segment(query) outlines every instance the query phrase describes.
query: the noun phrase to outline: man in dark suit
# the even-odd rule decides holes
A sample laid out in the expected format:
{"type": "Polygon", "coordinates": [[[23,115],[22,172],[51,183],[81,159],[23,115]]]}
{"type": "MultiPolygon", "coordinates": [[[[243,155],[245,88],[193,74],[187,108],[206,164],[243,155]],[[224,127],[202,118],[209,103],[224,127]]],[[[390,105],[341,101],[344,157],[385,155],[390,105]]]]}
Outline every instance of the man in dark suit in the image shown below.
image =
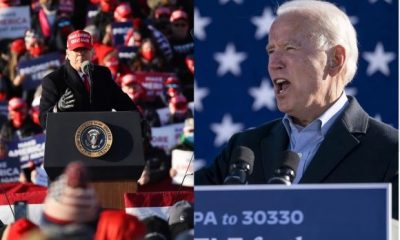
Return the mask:
{"type": "Polygon", "coordinates": [[[91,35],[87,32],[80,30],[72,32],[69,36],[67,40],[66,61],[64,65],[44,78],[42,84],[42,94],[40,104],[40,118],[41,124],[44,128],[46,124],[47,113],[52,112],[100,111],[110,111],[113,109],[120,111],[137,110],[136,106],[114,81],[108,68],[96,65],[91,65],[90,77],[82,71],[82,63],[91,60],[93,55],[93,47],[91,35]]]}
{"type": "Polygon", "coordinates": [[[285,113],[284,118],[234,135],[212,165],[195,173],[195,184],[222,184],[229,173],[230,160],[234,149],[241,145],[251,149],[255,156],[253,172],[247,179],[249,184],[265,184],[273,175],[274,170],[281,166],[283,150],[290,150],[298,153],[300,159],[294,183],[357,183],[388,182],[392,183],[393,201],[393,217],[398,219],[398,131],[390,126],[371,118],[362,108],[355,98],[346,96],[344,88],[355,76],[358,54],[356,33],[347,15],[331,3],[319,1],[292,1],[281,5],[278,10],[278,15],[271,27],[267,49],[269,56],[268,70],[274,87],[277,104],[280,111],[285,113]]]}

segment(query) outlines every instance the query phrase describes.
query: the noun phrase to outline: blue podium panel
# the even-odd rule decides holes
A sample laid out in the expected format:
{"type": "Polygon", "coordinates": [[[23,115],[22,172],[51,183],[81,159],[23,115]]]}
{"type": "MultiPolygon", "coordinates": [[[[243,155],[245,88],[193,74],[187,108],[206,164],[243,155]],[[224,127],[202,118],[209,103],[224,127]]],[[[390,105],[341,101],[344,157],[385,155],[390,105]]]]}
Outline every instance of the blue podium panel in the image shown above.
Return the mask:
{"type": "Polygon", "coordinates": [[[203,186],[195,187],[195,197],[196,201],[194,217],[195,225],[195,240],[202,240],[348,240],[389,240],[390,235],[391,203],[391,195],[390,184],[305,184],[290,186],[260,185],[225,186],[203,186]]]}

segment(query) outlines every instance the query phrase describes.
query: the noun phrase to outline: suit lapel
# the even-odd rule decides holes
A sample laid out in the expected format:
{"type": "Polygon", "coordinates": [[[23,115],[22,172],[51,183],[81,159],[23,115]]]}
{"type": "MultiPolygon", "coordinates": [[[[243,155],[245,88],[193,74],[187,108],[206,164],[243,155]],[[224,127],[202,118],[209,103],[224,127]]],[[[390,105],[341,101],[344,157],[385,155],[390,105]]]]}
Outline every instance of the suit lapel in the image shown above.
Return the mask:
{"type": "Polygon", "coordinates": [[[84,87],[83,82],[78,73],[72,67],[69,63],[67,60],[66,67],[66,72],[68,76],[66,78],[66,85],[72,89],[74,93],[82,93],[85,91],[86,91],[84,87]]]}
{"type": "Polygon", "coordinates": [[[264,180],[268,181],[268,179],[272,177],[274,170],[279,167],[282,160],[282,155],[283,151],[287,149],[289,140],[287,133],[282,123],[280,123],[272,130],[270,135],[269,133],[261,142],[261,149],[264,171],[266,179],[264,180]]]}
{"type": "Polygon", "coordinates": [[[366,134],[366,132],[368,121],[368,116],[354,98],[349,97],[350,103],[348,107],[332,126],[325,137],[325,139],[320,146],[314,157],[304,174],[300,182],[301,183],[311,183],[322,182],[330,173],[345,157],[351,151],[360,143],[356,136],[356,133],[366,134]]]}

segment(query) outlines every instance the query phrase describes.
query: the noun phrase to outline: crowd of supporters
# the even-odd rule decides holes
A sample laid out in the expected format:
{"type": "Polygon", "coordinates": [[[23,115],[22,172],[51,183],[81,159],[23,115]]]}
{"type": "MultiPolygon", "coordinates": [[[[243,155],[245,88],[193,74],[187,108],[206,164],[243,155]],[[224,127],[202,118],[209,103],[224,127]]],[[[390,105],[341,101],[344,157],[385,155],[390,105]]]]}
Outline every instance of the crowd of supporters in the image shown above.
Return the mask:
{"type": "MultiPolygon", "coordinates": [[[[94,41],[94,57],[93,62],[109,68],[116,82],[138,107],[142,114],[149,124],[150,128],[142,131],[150,131],[146,136],[151,137],[151,128],[177,123],[182,123],[193,116],[189,103],[193,101],[194,63],[193,53],[194,45],[190,30],[193,25],[193,6],[191,1],[135,1],[95,0],[87,1],[47,0],[33,1],[1,0],[0,9],[24,6],[29,7],[31,19],[31,28],[26,31],[24,37],[13,39],[0,37],[0,49],[1,53],[0,64],[1,71],[0,76],[0,100],[4,107],[0,122],[2,127],[0,137],[2,143],[18,138],[30,136],[39,133],[38,109],[41,93],[40,83],[34,88],[28,87],[24,83],[30,76],[25,75],[19,71],[19,63],[42,57],[49,53],[58,53],[63,61],[65,54],[67,35],[77,29],[83,28],[92,34],[94,41]],[[164,73],[162,87],[155,88],[137,75],[149,73],[164,73]],[[120,40],[112,33],[118,30],[125,32],[120,40]],[[119,23],[126,23],[123,28],[119,28],[119,23]]],[[[44,75],[54,70],[56,66],[49,66],[44,75]]],[[[166,155],[170,155],[170,149],[163,149],[166,155]]],[[[151,155],[153,151],[146,151],[151,155]]],[[[160,153],[160,158],[165,157],[160,153]]],[[[151,138],[145,140],[151,142],[151,138]]]]}
{"type": "MultiPolygon", "coordinates": [[[[9,8],[24,7],[29,9],[30,28],[26,30],[22,36],[14,38],[0,35],[0,158],[7,157],[7,143],[44,132],[38,117],[41,92],[41,84],[33,84],[32,76],[21,71],[22,66],[34,65],[36,60],[44,59],[51,54],[56,54],[61,64],[64,60],[68,34],[78,29],[83,29],[93,36],[94,53],[93,63],[108,67],[115,81],[137,106],[142,116],[147,120],[148,126],[142,127],[146,162],[142,176],[138,182],[144,191],[163,191],[161,181],[169,181],[177,173],[171,166],[171,153],[175,148],[193,152],[193,111],[190,106],[193,101],[194,75],[194,42],[191,30],[193,26],[193,1],[189,0],[74,0],[0,0],[0,10],[9,8]],[[178,123],[185,125],[182,132],[172,148],[161,148],[152,144],[152,129],[173,125],[178,123]],[[146,76],[161,76],[162,82],[147,82],[146,76]]],[[[43,176],[43,168],[32,163],[21,172],[20,182],[37,182],[38,175],[43,176]]],[[[43,76],[55,70],[57,65],[50,65],[42,71],[38,75],[43,76]]],[[[108,213],[129,225],[132,220],[125,216],[121,217],[116,213],[108,213]]],[[[33,226],[25,221],[8,227],[15,228],[20,224],[24,227],[33,226]]],[[[151,229],[147,223],[163,221],[155,218],[144,221],[151,229]]],[[[101,222],[101,213],[96,219],[97,227],[101,222]]],[[[112,239],[103,237],[98,239],[112,239]]],[[[162,225],[167,223],[156,223],[162,225]]]]}

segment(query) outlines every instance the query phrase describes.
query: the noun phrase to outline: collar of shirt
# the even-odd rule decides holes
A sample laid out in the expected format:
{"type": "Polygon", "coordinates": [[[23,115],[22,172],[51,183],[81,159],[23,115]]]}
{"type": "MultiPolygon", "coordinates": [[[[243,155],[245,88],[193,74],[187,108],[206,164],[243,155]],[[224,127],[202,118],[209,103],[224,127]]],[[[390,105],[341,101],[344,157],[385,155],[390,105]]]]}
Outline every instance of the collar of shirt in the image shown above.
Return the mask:
{"type": "Polygon", "coordinates": [[[78,71],[77,72],[80,77],[82,81],[83,83],[84,81],[84,77],[82,77],[86,74],[85,73],[78,71]]]}
{"type": "Polygon", "coordinates": [[[305,127],[303,127],[294,123],[292,117],[286,114],[285,115],[282,120],[284,126],[289,136],[294,132],[300,132],[304,130],[319,131],[324,137],[328,131],[337,118],[340,114],[345,108],[349,102],[344,90],[342,94],[336,102],[321,115],[305,127]]]}

